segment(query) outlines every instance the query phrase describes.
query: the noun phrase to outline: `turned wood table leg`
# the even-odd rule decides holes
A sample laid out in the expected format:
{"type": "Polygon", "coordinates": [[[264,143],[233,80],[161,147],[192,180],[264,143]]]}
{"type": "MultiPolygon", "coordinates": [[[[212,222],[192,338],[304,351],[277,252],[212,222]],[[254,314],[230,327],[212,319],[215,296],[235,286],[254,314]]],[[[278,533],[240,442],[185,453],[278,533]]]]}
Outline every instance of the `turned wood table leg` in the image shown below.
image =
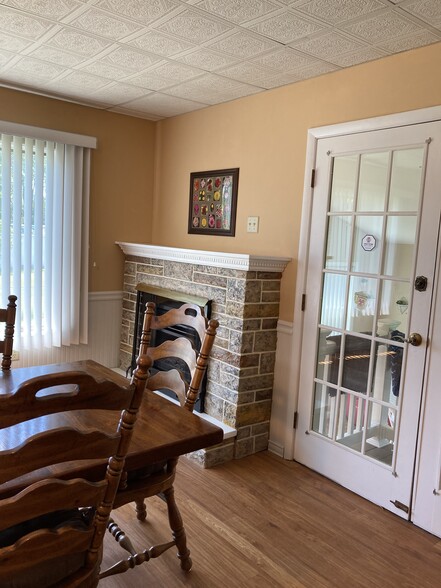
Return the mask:
{"type": "Polygon", "coordinates": [[[178,550],[178,557],[181,561],[181,568],[186,571],[190,570],[192,566],[192,561],[190,557],[190,552],[187,546],[186,535],[181,515],[177,506],[174,496],[174,489],[172,487],[162,492],[166,501],[168,512],[169,523],[172,531],[172,535],[178,550]]]}
{"type": "Polygon", "coordinates": [[[147,511],[144,500],[140,499],[135,501],[136,507],[136,514],[137,518],[139,521],[143,521],[146,519],[147,515],[147,511]]]}

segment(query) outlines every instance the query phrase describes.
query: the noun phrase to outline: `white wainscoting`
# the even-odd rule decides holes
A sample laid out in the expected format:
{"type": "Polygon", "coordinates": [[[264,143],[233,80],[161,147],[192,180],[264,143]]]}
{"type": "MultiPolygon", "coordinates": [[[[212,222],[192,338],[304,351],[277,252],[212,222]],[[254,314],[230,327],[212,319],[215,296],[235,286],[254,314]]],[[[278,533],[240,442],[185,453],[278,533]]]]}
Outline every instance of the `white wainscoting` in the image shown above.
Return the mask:
{"type": "Polygon", "coordinates": [[[290,454],[285,447],[286,439],[287,415],[288,398],[290,393],[293,393],[291,382],[292,352],[293,328],[293,323],[279,320],[277,328],[277,336],[278,334],[276,358],[270,426],[269,450],[281,457],[285,457],[290,454]]]}
{"type": "Polygon", "coordinates": [[[119,366],[119,354],[123,293],[119,291],[110,291],[106,292],[89,292],[89,327],[88,344],[75,345],[49,348],[44,347],[34,350],[19,350],[19,360],[12,362],[12,368],[76,361],[86,359],[91,359],[111,368],[119,366]]]}

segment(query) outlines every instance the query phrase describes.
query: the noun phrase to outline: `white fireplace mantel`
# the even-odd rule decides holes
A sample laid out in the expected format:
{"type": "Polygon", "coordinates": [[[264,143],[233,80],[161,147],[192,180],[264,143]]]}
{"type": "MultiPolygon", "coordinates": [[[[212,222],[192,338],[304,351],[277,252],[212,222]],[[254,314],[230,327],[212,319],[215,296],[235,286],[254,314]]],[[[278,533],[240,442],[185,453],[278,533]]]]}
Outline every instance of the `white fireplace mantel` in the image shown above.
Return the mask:
{"type": "Polygon", "coordinates": [[[246,271],[283,272],[286,266],[292,259],[288,257],[263,256],[250,254],[239,254],[189,249],[123,242],[116,242],[120,247],[125,255],[173,261],[178,262],[213,266],[246,271]]]}

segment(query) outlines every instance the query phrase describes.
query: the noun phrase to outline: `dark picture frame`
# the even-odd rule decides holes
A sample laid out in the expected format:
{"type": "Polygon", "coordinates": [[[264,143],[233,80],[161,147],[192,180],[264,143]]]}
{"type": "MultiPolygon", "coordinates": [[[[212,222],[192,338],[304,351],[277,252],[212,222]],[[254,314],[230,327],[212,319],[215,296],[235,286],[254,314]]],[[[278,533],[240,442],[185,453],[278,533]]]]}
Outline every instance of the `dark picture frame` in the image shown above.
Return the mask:
{"type": "Polygon", "coordinates": [[[190,173],[190,184],[188,230],[188,234],[197,234],[227,236],[235,236],[239,168],[227,169],[190,173]]]}

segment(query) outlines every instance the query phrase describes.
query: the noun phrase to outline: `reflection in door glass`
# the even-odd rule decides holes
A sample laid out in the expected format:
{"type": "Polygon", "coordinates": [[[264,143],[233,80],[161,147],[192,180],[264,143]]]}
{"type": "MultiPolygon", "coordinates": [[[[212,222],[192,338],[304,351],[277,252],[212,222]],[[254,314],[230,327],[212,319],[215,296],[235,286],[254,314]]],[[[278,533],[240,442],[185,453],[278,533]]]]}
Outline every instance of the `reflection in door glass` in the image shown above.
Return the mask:
{"type": "Polygon", "coordinates": [[[329,218],[326,254],[326,263],[325,268],[343,271],[347,271],[349,262],[350,245],[352,222],[351,216],[333,216],[329,218]]]}
{"type": "Polygon", "coordinates": [[[421,146],[420,148],[397,151],[394,152],[393,159],[391,183],[389,207],[389,211],[417,211],[419,207],[419,203],[422,184],[422,175],[424,154],[424,150],[421,146]]]}
{"type": "Polygon", "coordinates": [[[376,309],[377,289],[378,279],[355,276],[351,276],[350,280],[348,304],[347,310],[346,327],[347,330],[372,335],[373,328],[376,309]]]}
{"type": "Polygon", "coordinates": [[[336,441],[356,451],[360,452],[362,448],[363,424],[364,426],[366,401],[364,398],[348,393],[341,393],[340,398],[337,421],[336,441]]]}
{"type": "Polygon", "coordinates": [[[357,216],[356,221],[351,268],[353,272],[376,274],[379,269],[379,265],[381,249],[381,240],[383,220],[383,216],[357,216]]]}
{"type": "Polygon", "coordinates": [[[336,385],[338,382],[338,370],[331,370],[332,364],[338,360],[336,355],[337,351],[337,347],[335,343],[330,337],[332,332],[330,329],[319,329],[319,342],[317,356],[316,378],[336,385]]]}
{"type": "Polygon", "coordinates": [[[392,465],[395,427],[397,411],[394,408],[374,402],[369,403],[368,418],[364,451],[365,455],[388,465],[392,465]]]}
{"type": "Polygon", "coordinates": [[[369,369],[370,363],[371,339],[358,337],[351,335],[346,335],[344,343],[344,348],[343,355],[344,357],[342,383],[343,387],[366,395],[368,384],[369,369]]]}
{"type": "Polygon", "coordinates": [[[406,279],[411,275],[415,247],[414,247],[416,232],[417,216],[397,216],[393,215],[388,217],[387,221],[384,263],[384,275],[399,277],[406,279]]]}
{"type": "Polygon", "coordinates": [[[381,287],[379,315],[376,332],[379,337],[390,339],[398,337],[406,338],[408,334],[408,311],[411,292],[410,291],[410,282],[387,280],[381,280],[381,287]]]}
{"type": "Polygon", "coordinates": [[[366,153],[361,156],[360,178],[357,202],[357,211],[374,211],[383,212],[385,208],[386,193],[387,189],[389,160],[390,152],[384,152],[382,153],[366,153]]]}
{"type": "Polygon", "coordinates": [[[387,344],[375,342],[374,369],[371,390],[371,395],[374,399],[386,402],[392,405],[397,405],[398,401],[400,386],[403,351],[403,344],[398,341],[387,344]]]}
{"type": "Polygon", "coordinates": [[[353,210],[356,183],[358,167],[358,155],[349,155],[347,156],[338,156],[333,159],[333,165],[332,184],[330,210],[342,212],[353,210]]]}
{"type": "Polygon", "coordinates": [[[334,274],[326,273],[324,276],[324,281],[322,299],[322,311],[320,321],[322,325],[342,329],[344,324],[345,314],[345,301],[347,277],[341,274],[334,274]]]}
{"type": "Polygon", "coordinates": [[[324,384],[315,384],[313,418],[312,429],[324,436],[331,438],[333,437],[333,428],[335,419],[335,415],[337,403],[337,390],[329,387],[324,384]]]}

